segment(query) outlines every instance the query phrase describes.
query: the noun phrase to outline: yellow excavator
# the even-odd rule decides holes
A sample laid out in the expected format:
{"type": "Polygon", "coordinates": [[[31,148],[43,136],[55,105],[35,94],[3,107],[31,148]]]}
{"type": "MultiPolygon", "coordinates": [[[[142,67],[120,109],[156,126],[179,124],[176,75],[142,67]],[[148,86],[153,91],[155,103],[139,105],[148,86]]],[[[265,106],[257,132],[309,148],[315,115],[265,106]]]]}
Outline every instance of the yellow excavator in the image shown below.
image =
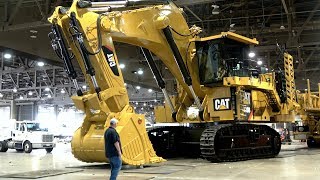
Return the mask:
{"type": "Polygon", "coordinates": [[[230,32],[223,32],[217,35],[208,37],[199,37],[201,29],[195,26],[189,27],[183,15],[183,10],[170,1],[164,0],[137,0],[94,2],[75,0],[70,7],[57,7],[52,16],[48,19],[52,26],[49,36],[54,50],[59,58],[63,60],[68,74],[72,80],[77,91],[77,95],[72,97],[75,106],[86,114],[83,124],[74,134],[71,145],[74,156],[78,159],[85,162],[109,162],[104,155],[104,144],[103,135],[109,124],[111,118],[116,117],[120,121],[117,128],[123,147],[123,162],[132,165],[140,165],[165,161],[160,155],[166,157],[177,154],[198,155],[211,161],[233,161],[256,158],[273,157],[277,155],[281,148],[281,142],[279,134],[273,129],[263,123],[278,122],[294,122],[296,109],[299,105],[296,100],[292,57],[288,54],[284,54],[285,71],[267,72],[262,69],[256,68],[256,61],[249,59],[248,54],[251,48],[259,43],[256,39],[252,39],[230,32]],[[159,86],[165,96],[165,106],[155,107],[156,122],[177,123],[189,124],[188,126],[168,127],[156,128],[146,132],[144,115],[135,113],[134,108],[129,104],[129,100],[113,42],[120,42],[140,47],[159,86]],[[154,61],[155,55],[163,62],[177,81],[177,96],[172,96],[167,93],[164,81],[154,61]],[[85,92],[80,88],[77,82],[77,75],[72,63],[72,59],[76,59],[91,89],[85,92]],[[192,108],[197,110],[196,116],[190,116],[187,111],[192,108]]]}

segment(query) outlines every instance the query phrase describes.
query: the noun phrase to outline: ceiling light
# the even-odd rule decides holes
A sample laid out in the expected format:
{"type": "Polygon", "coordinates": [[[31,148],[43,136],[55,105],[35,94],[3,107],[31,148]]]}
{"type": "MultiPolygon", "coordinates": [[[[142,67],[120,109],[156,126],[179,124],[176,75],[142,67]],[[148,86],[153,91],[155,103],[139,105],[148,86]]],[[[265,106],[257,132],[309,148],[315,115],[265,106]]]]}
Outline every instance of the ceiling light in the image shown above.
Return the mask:
{"type": "Polygon", "coordinates": [[[17,88],[14,88],[13,91],[15,94],[17,92],[17,88]]]}
{"type": "Polygon", "coordinates": [[[44,62],[38,62],[37,65],[41,67],[45,66],[44,65],[44,62]]]}
{"type": "Polygon", "coordinates": [[[216,15],[220,13],[219,10],[219,6],[217,5],[212,5],[213,8],[212,13],[214,15],[216,15]]]}
{"type": "Polygon", "coordinates": [[[85,90],[88,88],[86,87],[88,86],[84,85],[81,87],[85,90]]]}
{"type": "Polygon", "coordinates": [[[156,98],[154,101],[155,102],[157,102],[156,98]]]}
{"type": "Polygon", "coordinates": [[[50,91],[50,89],[51,88],[47,87],[46,86],[45,91],[50,91]]]}
{"type": "Polygon", "coordinates": [[[154,107],[152,106],[154,105],[150,105],[150,108],[154,107]]]}
{"type": "Polygon", "coordinates": [[[6,53],[5,55],[4,53],[4,58],[9,59],[13,56],[12,55],[8,53],[6,53]]]}
{"type": "Polygon", "coordinates": [[[284,30],[285,28],[285,26],[281,25],[280,28],[280,30],[284,30]]]}
{"type": "Polygon", "coordinates": [[[31,28],[30,33],[34,33],[34,34],[38,32],[39,31],[35,30],[32,29],[31,28]]]}
{"type": "Polygon", "coordinates": [[[141,69],[136,72],[140,75],[144,74],[143,73],[143,69],[142,71],[141,69]]]}
{"type": "Polygon", "coordinates": [[[145,108],[141,107],[141,111],[142,110],[145,108]]]}
{"type": "Polygon", "coordinates": [[[22,100],[23,98],[23,96],[20,96],[19,99],[22,100]]]}
{"type": "Polygon", "coordinates": [[[138,102],[134,103],[137,105],[138,105],[138,102]]]}
{"type": "Polygon", "coordinates": [[[124,83],[124,86],[127,86],[127,83],[124,83]]]}
{"type": "Polygon", "coordinates": [[[64,94],[65,92],[65,90],[63,89],[61,89],[61,93],[64,94]]]}
{"type": "Polygon", "coordinates": [[[142,104],[145,106],[146,106],[146,103],[142,104]]]}
{"type": "Polygon", "coordinates": [[[28,95],[31,96],[33,95],[33,92],[31,91],[29,91],[28,95]]]}
{"type": "Polygon", "coordinates": [[[136,109],[136,107],[133,108],[136,109]]]}
{"type": "Polygon", "coordinates": [[[125,68],[125,64],[121,64],[119,65],[120,69],[124,69],[125,68]]]}
{"type": "Polygon", "coordinates": [[[2,92],[1,94],[0,92],[0,98],[4,97],[3,96],[2,92]]]}
{"type": "Polygon", "coordinates": [[[51,98],[52,97],[51,94],[47,94],[49,95],[46,97],[51,98]]]}
{"type": "Polygon", "coordinates": [[[142,88],[140,86],[136,86],[136,90],[137,88],[138,90],[142,88]]]}
{"type": "Polygon", "coordinates": [[[148,89],[148,91],[150,94],[153,90],[152,89],[148,89]]]}
{"type": "Polygon", "coordinates": [[[257,63],[257,65],[262,65],[264,63],[260,60],[258,60],[257,63]]]}
{"type": "Polygon", "coordinates": [[[250,58],[251,58],[255,57],[255,53],[253,52],[249,52],[249,54],[248,54],[250,58]]]}

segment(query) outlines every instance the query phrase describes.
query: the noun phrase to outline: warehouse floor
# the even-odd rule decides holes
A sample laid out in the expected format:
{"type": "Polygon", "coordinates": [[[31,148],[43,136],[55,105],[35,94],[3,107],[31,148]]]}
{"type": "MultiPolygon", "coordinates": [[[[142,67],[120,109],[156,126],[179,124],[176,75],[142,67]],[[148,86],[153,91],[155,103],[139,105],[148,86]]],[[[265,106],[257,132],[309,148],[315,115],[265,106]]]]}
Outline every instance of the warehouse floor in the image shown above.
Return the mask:
{"type": "MultiPolygon", "coordinates": [[[[222,179],[226,180],[233,179],[241,180],[254,179],[254,180],[263,179],[269,180],[274,179],[291,179],[289,180],[302,179],[315,180],[320,178],[320,149],[307,149],[305,145],[300,144],[294,145],[284,145],[280,154],[277,158],[269,159],[262,159],[228,163],[210,163],[201,159],[171,159],[167,162],[163,164],[150,167],[146,167],[142,169],[137,169],[130,167],[125,167],[119,175],[119,180],[170,179],[168,180],[180,179],[191,180],[198,179],[202,180],[207,179],[222,179]]],[[[16,176],[20,176],[24,180],[27,176],[30,171],[49,170],[41,173],[46,173],[53,170],[57,173],[67,173],[65,174],[42,178],[41,179],[59,180],[66,179],[77,179],[81,180],[90,179],[109,179],[110,170],[107,164],[89,164],[80,162],[74,158],[70,151],[70,144],[57,144],[57,148],[53,150],[52,154],[46,154],[45,150],[35,150],[30,154],[18,153],[14,150],[10,150],[6,153],[0,153],[0,179],[6,177],[10,174],[16,173],[27,172],[16,176]]],[[[42,172],[33,173],[38,175],[42,172]]],[[[17,179],[15,178],[4,178],[7,179],[17,179]]]]}

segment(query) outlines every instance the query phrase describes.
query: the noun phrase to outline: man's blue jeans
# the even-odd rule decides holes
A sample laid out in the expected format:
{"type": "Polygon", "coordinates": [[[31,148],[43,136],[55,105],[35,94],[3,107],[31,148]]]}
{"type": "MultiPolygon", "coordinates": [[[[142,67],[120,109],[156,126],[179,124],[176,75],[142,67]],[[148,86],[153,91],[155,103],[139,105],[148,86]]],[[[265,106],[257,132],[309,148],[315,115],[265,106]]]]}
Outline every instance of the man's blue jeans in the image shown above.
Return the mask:
{"type": "Polygon", "coordinates": [[[122,161],[120,157],[118,156],[114,156],[109,158],[111,169],[111,171],[110,180],[116,180],[117,177],[122,165],[122,161]]]}

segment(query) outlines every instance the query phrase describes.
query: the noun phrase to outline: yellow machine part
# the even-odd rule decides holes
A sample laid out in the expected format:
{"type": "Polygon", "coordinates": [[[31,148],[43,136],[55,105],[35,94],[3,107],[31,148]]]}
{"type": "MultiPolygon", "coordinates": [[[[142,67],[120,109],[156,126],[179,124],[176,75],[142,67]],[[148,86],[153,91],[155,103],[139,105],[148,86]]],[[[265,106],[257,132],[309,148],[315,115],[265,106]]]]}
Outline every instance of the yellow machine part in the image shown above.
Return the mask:
{"type": "Polygon", "coordinates": [[[160,162],[165,161],[163,158],[157,156],[148,137],[147,132],[145,128],[145,119],[144,115],[138,114],[133,113],[132,107],[128,106],[123,110],[128,112],[124,112],[115,114],[111,114],[108,116],[101,112],[89,117],[89,116],[86,117],[81,127],[75,132],[71,143],[72,147],[72,152],[76,158],[82,161],[87,162],[108,162],[108,160],[105,156],[104,134],[109,125],[111,118],[116,117],[119,121],[118,125],[116,129],[119,134],[123,153],[122,158],[123,164],[136,165],[140,165],[160,162]]]}

